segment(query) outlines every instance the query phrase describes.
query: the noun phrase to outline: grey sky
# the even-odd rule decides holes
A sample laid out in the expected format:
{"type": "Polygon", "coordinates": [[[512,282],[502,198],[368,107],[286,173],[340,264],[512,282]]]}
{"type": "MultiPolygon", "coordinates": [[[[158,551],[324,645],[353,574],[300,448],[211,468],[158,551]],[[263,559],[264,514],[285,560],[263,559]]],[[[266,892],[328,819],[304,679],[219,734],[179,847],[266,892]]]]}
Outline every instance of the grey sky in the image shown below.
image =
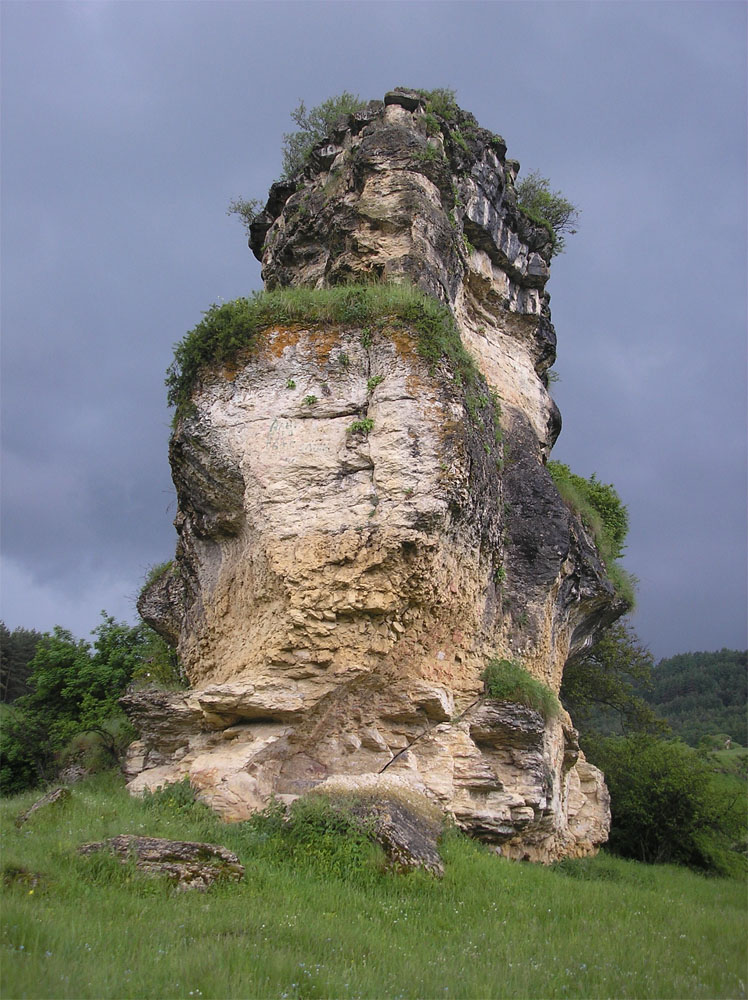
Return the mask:
{"type": "Polygon", "coordinates": [[[260,288],[259,269],[226,205],[236,195],[264,197],[280,166],[282,134],[293,127],[288,113],[302,98],[311,105],[345,89],[375,99],[395,85],[450,86],[484,126],[501,133],[525,172],[537,168],[582,209],[580,230],[554,265],[549,287],[559,343],[557,397],[565,426],[554,455],[582,474],[614,482],[631,513],[626,567],[641,579],[635,625],[655,654],[746,645],[746,5],[742,3],[221,3],[15,3],[2,3],[3,618],[7,624],[48,629],[57,622],[86,637],[101,609],[133,621],[133,602],[147,567],[174,555],[174,504],[167,460],[169,421],[163,379],[174,345],[212,302],[260,288]]]}

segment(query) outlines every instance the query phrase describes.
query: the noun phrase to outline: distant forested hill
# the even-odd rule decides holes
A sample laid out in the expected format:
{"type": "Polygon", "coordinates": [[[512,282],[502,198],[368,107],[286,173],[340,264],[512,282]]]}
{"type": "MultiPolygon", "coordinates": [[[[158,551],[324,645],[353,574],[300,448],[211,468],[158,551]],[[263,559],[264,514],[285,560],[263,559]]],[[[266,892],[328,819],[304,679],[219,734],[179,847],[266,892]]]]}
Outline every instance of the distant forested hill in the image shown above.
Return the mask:
{"type": "Polygon", "coordinates": [[[660,661],[652,671],[652,689],[642,695],[657,713],[667,719],[674,733],[692,745],[696,745],[702,737],[720,734],[728,735],[742,746],[748,746],[748,652],[723,649],[717,652],[703,652],[685,653],[660,661]]]}

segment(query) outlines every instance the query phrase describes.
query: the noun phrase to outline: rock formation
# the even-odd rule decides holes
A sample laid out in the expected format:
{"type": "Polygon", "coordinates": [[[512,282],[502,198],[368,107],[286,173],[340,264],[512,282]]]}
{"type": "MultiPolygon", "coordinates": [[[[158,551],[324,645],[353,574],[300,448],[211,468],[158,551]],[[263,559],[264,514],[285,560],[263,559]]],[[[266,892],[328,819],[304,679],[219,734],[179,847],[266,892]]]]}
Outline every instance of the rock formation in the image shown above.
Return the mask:
{"type": "Polygon", "coordinates": [[[519,210],[513,182],[520,165],[505,158],[505,143],[455,106],[440,116],[417,92],[395,91],[339,123],[297,177],[273,185],[265,210],[254,222],[250,241],[268,289],[365,281],[412,282],[449,307],[485,381],[469,394],[446,360],[433,365],[418,352],[416,330],[406,321],[272,324],[233,363],[206,365],[171,438],[170,457],[178,498],[176,558],[172,568],[143,592],[139,605],[142,616],[177,647],[192,688],[183,692],[133,691],[123,702],[141,734],[127,761],[133,793],[188,776],[201,798],[229,820],[243,819],[275,797],[288,801],[334,776],[399,775],[470,833],[496,844],[507,856],[544,860],[589,852],[606,839],[610,813],[602,774],[584,760],[567,713],[546,719],[532,708],[485,698],[480,675],[492,656],[516,660],[557,693],[565,664],[625,609],[583,524],[561,499],[544,465],[560,428],[559,412],[548,393],[546,373],[556,355],[546,285],[552,248],[548,232],[519,210]],[[500,400],[502,435],[491,431],[492,390],[500,400]]]}

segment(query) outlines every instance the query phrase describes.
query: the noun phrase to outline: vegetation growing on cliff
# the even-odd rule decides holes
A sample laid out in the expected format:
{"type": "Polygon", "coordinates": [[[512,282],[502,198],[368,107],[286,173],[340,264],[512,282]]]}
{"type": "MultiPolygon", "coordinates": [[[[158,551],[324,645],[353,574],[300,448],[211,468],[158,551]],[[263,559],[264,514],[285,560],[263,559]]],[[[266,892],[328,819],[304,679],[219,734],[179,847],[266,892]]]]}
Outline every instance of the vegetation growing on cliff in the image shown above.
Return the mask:
{"type": "MultiPolygon", "coordinates": [[[[365,103],[357,96],[345,91],[341,94],[330,98],[309,110],[303,101],[289,114],[298,127],[296,131],[283,135],[283,154],[282,179],[288,180],[304,169],[309,162],[313,151],[327,136],[340,119],[364,107],[365,103]]],[[[262,200],[255,198],[238,197],[231,200],[227,208],[227,215],[237,215],[249,236],[251,225],[263,209],[262,200]]]]}
{"type": "Polygon", "coordinates": [[[600,482],[594,473],[588,480],[572,472],[567,464],[552,460],[547,463],[548,470],[564,502],[578,514],[592,533],[610,579],[619,595],[633,608],[634,602],[634,579],[616,561],[621,558],[628,529],[628,511],[613,485],[600,482]]]}
{"type": "Polygon", "coordinates": [[[243,197],[238,197],[230,200],[226,213],[228,215],[237,215],[245,229],[248,237],[250,234],[251,226],[254,221],[261,212],[263,207],[261,200],[256,198],[252,199],[248,199],[243,197]]]}
{"type": "Polygon", "coordinates": [[[561,191],[551,191],[549,180],[541,176],[538,171],[534,171],[520,181],[516,186],[519,207],[533,222],[546,228],[552,241],[551,256],[561,253],[565,250],[565,235],[576,233],[575,225],[578,221],[580,210],[562,195],[561,191]]]}
{"type": "MultiPolygon", "coordinates": [[[[303,171],[311,161],[314,149],[327,139],[339,120],[367,106],[358,96],[346,91],[308,109],[303,100],[290,114],[298,129],[283,136],[281,180],[291,180],[303,171]]],[[[504,157],[506,145],[502,137],[480,128],[473,115],[462,110],[457,103],[455,90],[450,88],[431,89],[399,87],[398,90],[412,91],[424,100],[424,119],[427,136],[442,134],[447,144],[469,156],[471,152],[469,141],[480,135],[504,157]]],[[[566,234],[575,234],[580,210],[559,191],[552,191],[549,179],[534,171],[516,185],[518,206],[531,221],[547,230],[553,256],[564,251],[566,234]]],[[[262,199],[238,197],[230,200],[226,214],[238,216],[248,234],[252,224],[264,209],[262,199]]],[[[415,153],[413,158],[422,163],[435,163],[443,157],[442,150],[431,145],[415,153]]]]}
{"type": "Polygon", "coordinates": [[[284,134],[283,141],[283,179],[291,178],[306,166],[314,148],[324,140],[339,120],[363,108],[366,104],[358,96],[345,91],[339,95],[334,96],[308,110],[303,100],[291,113],[291,117],[298,127],[296,131],[284,134]]]}
{"type": "Polygon", "coordinates": [[[489,663],[480,678],[484,681],[486,697],[525,705],[538,711],[547,719],[555,717],[560,712],[560,705],[557,697],[549,687],[530,675],[528,671],[517,662],[506,659],[493,659],[489,663]]]}
{"type": "Polygon", "coordinates": [[[494,436],[500,441],[498,402],[490,393],[472,358],[464,348],[451,311],[436,300],[413,286],[405,284],[349,284],[317,289],[307,288],[282,288],[210,307],[199,324],[175,347],[174,360],[167,372],[168,404],[175,407],[175,420],[190,410],[192,395],[202,374],[213,366],[230,363],[255,343],[258,335],[274,325],[331,323],[368,328],[370,344],[372,327],[384,332],[387,326],[394,324],[413,330],[417,338],[417,352],[433,370],[444,362],[450,367],[458,384],[464,388],[468,413],[476,421],[480,410],[490,409],[494,436]]]}

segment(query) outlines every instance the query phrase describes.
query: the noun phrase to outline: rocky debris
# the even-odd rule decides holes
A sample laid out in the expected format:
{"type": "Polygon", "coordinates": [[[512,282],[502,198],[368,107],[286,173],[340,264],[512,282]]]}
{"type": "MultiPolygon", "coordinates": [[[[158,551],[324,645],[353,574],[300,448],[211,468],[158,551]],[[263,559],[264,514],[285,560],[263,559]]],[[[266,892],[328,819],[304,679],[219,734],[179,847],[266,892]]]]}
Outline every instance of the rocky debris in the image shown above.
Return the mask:
{"type": "Polygon", "coordinates": [[[220,880],[239,881],[244,877],[244,868],[235,854],[223,847],[205,843],[174,841],[166,839],[128,835],[119,835],[105,841],[85,844],[79,848],[78,853],[87,857],[101,851],[110,851],[123,865],[134,861],[137,870],[153,876],[167,876],[179,890],[195,889],[203,891],[220,880]]]}
{"type": "Polygon", "coordinates": [[[58,773],[58,779],[66,785],[70,785],[75,784],[89,777],[92,772],[87,767],[80,763],[72,762],[61,769],[58,773]]]}
{"type": "Polygon", "coordinates": [[[392,867],[400,872],[421,868],[438,877],[444,876],[443,862],[438,850],[438,840],[444,829],[444,813],[415,784],[400,777],[375,774],[332,777],[316,787],[312,794],[320,794],[363,824],[383,849],[392,867]]]}
{"type": "Polygon", "coordinates": [[[171,436],[170,457],[178,501],[176,559],[138,602],[142,616],[177,647],[192,690],[128,694],[122,703],[141,735],[126,764],[133,793],[189,777],[200,798],[227,819],[242,820],[276,796],[288,802],[331,779],[381,773],[410,782],[470,834],[489,840],[510,856],[544,860],[593,851],[607,836],[609,814],[602,775],[582,759],[569,716],[546,720],[522,706],[491,706],[482,697],[481,672],[492,657],[515,659],[557,694],[565,663],[624,611],[584,524],[565,506],[544,466],[561,425],[544,376],[555,357],[556,338],[545,290],[551,254],[548,232],[519,211],[514,185],[519,165],[506,157],[506,144],[457,107],[437,112],[419,92],[398,89],[337,123],[297,176],[272,186],[265,209],[252,225],[250,242],[268,287],[330,285],[373,278],[413,282],[451,308],[462,340],[486,380],[473,399],[449,364],[430,365],[419,355],[417,330],[407,322],[272,325],[235,364],[205,370],[171,436]],[[490,432],[491,395],[501,403],[501,441],[490,432]]]}
{"type": "Polygon", "coordinates": [[[20,826],[27,822],[31,816],[38,812],[38,811],[69,800],[71,792],[68,786],[62,786],[48,792],[41,797],[27,810],[18,816],[16,820],[16,825],[20,826]]]}

